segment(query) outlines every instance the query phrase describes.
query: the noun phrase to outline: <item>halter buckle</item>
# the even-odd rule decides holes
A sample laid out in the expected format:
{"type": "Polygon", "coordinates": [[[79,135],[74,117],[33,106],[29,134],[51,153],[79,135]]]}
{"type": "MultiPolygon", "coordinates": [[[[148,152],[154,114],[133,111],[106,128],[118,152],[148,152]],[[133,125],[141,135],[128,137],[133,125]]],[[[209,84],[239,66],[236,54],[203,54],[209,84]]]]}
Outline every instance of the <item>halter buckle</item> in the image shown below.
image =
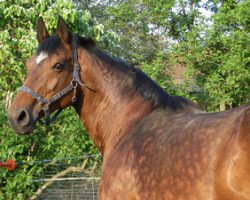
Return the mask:
{"type": "Polygon", "coordinates": [[[73,93],[72,102],[74,103],[76,100],[76,89],[78,85],[77,81],[74,79],[71,81],[71,84],[73,88],[73,93]]]}
{"type": "Polygon", "coordinates": [[[48,109],[50,104],[48,100],[46,99],[42,99],[45,101],[40,102],[40,104],[43,110],[47,110],[48,109]]]}

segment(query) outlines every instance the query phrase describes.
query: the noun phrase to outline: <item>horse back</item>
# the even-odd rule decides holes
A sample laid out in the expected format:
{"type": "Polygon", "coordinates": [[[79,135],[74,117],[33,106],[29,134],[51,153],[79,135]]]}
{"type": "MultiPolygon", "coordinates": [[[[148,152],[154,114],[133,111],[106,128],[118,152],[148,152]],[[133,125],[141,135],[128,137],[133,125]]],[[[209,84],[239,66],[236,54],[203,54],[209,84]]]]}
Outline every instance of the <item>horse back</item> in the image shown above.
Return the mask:
{"type": "Polygon", "coordinates": [[[236,134],[235,129],[238,119],[241,115],[237,111],[211,114],[212,113],[184,113],[173,113],[162,110],[158,110],[142,122],[135,130],[133,141],[133,150],[134,162],[132,166],[140,199],[184,199],[189,200],[214,199],[215,189],[215,183],[222,167],[224,168],[224,161],[221,162],[222,159],[228,159],[234,151],[227,148],[231,143],[234,147],[235,141],[232,135],[236,134]],[[230,152],[225,152],[226,148],[230,152]]]}
{"type": "MultiPolygon", "coordinates": [[[[168,179],[155,178],[156,182],[162,185],[162,190],[159,197],[156,192],[154,199],[187,199],[220,199],[225,200],[250,199],[250,108],[250,103],[225,112],[213,113],[180,113],[173,117],[169,116],[165,117],[165,127],[163,122],[161,128],[154,128],[148,136],[147,141],[155,131],[157,136],[152,140],[157,144],[153,152],[159,152],[158,156],[154,161],[154,155],[147,157],[156,165],[150,169],[157,171],[157,165],[161,166],[159,170],[168,179]]],[[[150,142],[142,148],[150,155],[150,142]]],[[[160,177],[155,171],[153,177],[160,177]]],[[[140,161],[138,153],[138,157],[136,160],[140,161]]],[[[157,119],[157,115],[153,117],[157,119]]],[[[150,166],[150,162],[146,165],[150,166]]],[[[159,123],[161,121],[158,117],[159,123]]]]}

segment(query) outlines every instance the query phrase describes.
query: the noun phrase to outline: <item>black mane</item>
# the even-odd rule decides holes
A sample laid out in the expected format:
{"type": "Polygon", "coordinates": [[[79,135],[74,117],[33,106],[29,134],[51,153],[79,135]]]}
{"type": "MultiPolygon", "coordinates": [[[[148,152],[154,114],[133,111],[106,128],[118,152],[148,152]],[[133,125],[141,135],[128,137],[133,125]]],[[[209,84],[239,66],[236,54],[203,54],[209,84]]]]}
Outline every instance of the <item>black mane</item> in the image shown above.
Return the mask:
{"type": "Polygon", "coordinates": [[[143,72],[141,70],[137,69],[136,76],[134,80],[134,87],[139,94],[145,98],[153,101],[155,106],[159,107],[161,106],[165,107],[169,107],[174,110],[178,109],[179,108],[183,108],[183,105],[187,105],[191,103],[186,99],[182,97],[178,96],[172,96],[166,92],[151,79],[143,72]]]}
{"type": "MultiPolygon", "coordinates": [[[[124,76],[128,76],[133,79],[131,88],[132,88],[137,92],[143,97],[148,100],[152,101],[156,107],[168,107],[174,110],[176,110],[179,108],[183,108],[184,105],[193,105],[190,101],[182,97],[178,96],[171,96],[171,95],[167,93],[142,71],[139,69],[132,66],[120,59],[114,58],[111,56],[107,54],[98,48],[95,48],[93,52],[100,59],[117,69],[124,76]]],[[[124,82],[128,79],[124,78],[124,82]]]]}
{"type": "MultiPolygon", "coordinates": [[[[100,50],[99,48],[95,48],[95,43],[91,39],[83,37],[77,36],[78,45],[93,52],[97,57],[111,66],[115,67],[122,75],[126,76],[130,76],[132,79],[132,83],[131,87],[146,99],[152,101],[156,107],[169,107],[174,110],[181,108],[185,105],[192,105],[192,103],[186,99],[182,97],[176,96],[172,96],[167,93],[143,72],[139,69],[131,66],[122,60],[114,58],[100,50]]],[[[59,48],[63,48],[62,42],[60,40],[57,35],[53,35],[45,40],[38,48],[37,53],[44,51],[48,52],[49,55],[53,53],[59,48]]]]}

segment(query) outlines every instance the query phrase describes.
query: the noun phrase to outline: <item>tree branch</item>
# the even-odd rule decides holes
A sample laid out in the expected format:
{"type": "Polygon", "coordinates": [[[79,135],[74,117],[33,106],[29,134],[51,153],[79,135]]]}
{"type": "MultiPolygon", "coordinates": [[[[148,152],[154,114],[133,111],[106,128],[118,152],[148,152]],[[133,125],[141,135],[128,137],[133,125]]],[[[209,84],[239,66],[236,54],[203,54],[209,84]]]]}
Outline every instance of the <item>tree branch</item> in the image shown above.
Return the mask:
{"type": "Polygon", "coordinates": [[[46,188],[50,186],[54,181],[54,179],[58,179],[58,178],[62,177],[71,172],[82,172],[84,170],[88,160],[87,158],[83,163],[82,166],[78,167],[71,166],[65,170],[58,173],[51,178],[51,180],[46,182],[43,186],[39,188],[36,192],[30,199],[30,200],[34,200],[38,198],[46,188]]]}

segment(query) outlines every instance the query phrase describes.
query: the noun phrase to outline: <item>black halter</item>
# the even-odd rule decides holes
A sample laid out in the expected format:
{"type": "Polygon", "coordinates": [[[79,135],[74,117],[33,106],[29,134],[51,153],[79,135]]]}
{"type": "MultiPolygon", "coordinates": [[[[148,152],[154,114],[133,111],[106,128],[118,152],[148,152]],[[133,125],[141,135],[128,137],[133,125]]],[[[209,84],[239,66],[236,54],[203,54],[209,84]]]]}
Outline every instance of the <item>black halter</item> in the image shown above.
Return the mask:
{"type": "Polygon", "coordinates": [[[67,94],[73,90],[72,104],[76,101],[76,91],[78,84],[83,87],[87,86],[80,79],[79,75],[80,65],[78,61],[77,42],[77,37],[72,35],[73,60],[74,62],[73,77],[71,83],[61,91],[56,94],[50,98],[48,99],[44,98],[28,87],[27,86],[23,86],[18,90],[26,92],[36,99],[40,104],[44,112],[45,116],[45,122],[41,121],[40,119],[38,120],[42,125],[46,126],[51,124],[55,121],[62,110],[62,109],[57,110],[57,111],[51,119],[50,115],[50,111],[49,108],[50,104],[51,104],[67,94]]]}

